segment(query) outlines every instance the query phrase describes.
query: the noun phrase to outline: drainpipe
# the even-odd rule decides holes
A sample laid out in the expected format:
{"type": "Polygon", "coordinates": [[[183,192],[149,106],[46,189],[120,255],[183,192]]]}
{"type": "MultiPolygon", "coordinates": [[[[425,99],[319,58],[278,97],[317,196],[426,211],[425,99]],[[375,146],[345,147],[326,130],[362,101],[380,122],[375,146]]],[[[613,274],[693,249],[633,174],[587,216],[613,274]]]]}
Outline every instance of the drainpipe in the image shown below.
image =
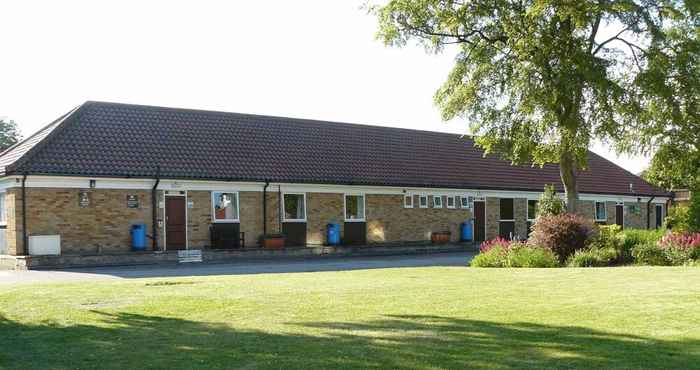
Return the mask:
{"type": "Polygon", "coordinates": [[[151,199],[152,201],[152,247],[153,251],[158,251],[158,238],[157,231],[158,233],[157,220],[157,188],[159,184],[160,180],[160,166],[158,165],[156,169],[155,183],[152,189],[151,199]]]}
{"type": "Polygon", "coordinates": [[[26,183],[27,175],[26,171],[23,175],[21,184],[22,206],[22,228],[23,248],[24,256],[29,255],[28,250],[28,238],[27,227],[26,204],[26,183]]]}
{"type": "Polygon", "coordinates": [[[647,203],[647,229],[650,229],[650,218],[651,202],[654,200],[655,196],[651,196],[647,203]]]}
{"type": "Polygon", "coordinates": [[[263,211],[262,209],[263,215],[263,236],[264,238],[267,234],[267,206],[266,195],[267,189],[271,181],[267,180],[266,179],[263,189],[263,211]]]}
{"type": "Polygon", "coordinates": [[[278,185],[278,220],[279,234],[282,234],[282,211],[283,213],[282,204],[281,185],[278,185]]]}

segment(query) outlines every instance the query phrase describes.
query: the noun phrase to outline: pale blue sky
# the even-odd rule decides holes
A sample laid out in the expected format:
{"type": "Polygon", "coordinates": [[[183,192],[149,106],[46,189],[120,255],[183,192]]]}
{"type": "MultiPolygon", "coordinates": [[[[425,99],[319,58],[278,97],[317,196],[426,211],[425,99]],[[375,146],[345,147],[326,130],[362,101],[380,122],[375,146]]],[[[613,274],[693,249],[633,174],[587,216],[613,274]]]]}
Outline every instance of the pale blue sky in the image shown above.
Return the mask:
{"type": "MultiPolygon", "coordinates": [[[[0,2],[3,30],[0,40],[0,114],[19,122],[25,137],[85,100],[99,100],[308,118],[461,133],[467,131],[464,121],[442,122],[431,97],[445,78],[452,64],[451,55],[427,55],[421,47],[388,48],[374,39],[376,20],[360,8],[365,0],[243,1],[42,1],[0,2]]],[[[649,163],[646,158],[618,158],[601,144],[593,150],[636,173],[649,163]]]]}

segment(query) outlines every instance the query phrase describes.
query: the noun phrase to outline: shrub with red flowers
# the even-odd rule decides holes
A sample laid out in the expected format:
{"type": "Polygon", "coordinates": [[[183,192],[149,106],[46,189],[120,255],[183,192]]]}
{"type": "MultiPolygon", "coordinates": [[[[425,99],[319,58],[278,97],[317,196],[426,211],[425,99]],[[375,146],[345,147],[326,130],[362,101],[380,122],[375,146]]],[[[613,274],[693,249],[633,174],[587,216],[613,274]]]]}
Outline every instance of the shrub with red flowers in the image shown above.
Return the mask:
{"type": "Polygon", "coordinates": [[[589,242],[593,240],[597,235],[597,229],[594,223],[590,219],[571,213],[564,213],[564,214],[545,216],[539,218],[535,224],[529,240],[529,244],[539,246],[551,250],[557,257],[562,264],[564,262],[577,251],[586,248],[589,242]]]}
{"type": "Polygon", "coordinates": [[[494,238],[496,239],[487,240],[481,243],[480,248],[480,252],[484,253],[490,250],[495,247],[500,247],[504,249],[506,249],[510,247],[511,241],[504,238],[498,237],[494,238]]]}
{"type": "Polygon", "coordinates": [[[670,263],[674,265],[679,265],[684,264],[700,257],[700,233],[670,233],[661,238],[657,245],[663,250],[664,254],[670,263]]]}

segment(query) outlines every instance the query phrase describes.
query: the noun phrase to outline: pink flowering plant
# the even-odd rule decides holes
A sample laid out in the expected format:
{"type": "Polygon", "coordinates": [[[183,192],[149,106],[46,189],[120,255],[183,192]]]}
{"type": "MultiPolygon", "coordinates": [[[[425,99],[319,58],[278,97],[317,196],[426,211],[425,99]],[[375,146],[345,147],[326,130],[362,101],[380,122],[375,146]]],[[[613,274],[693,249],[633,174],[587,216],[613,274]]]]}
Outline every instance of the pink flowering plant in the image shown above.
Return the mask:
{"type": "Polygon", "coordinates": [[[663,250],[664,254],[670,263],[675,265],[679,265],[687,263],[694,259],[700,258],[700,233],[669,233],[660,239],[658,243],[659,247],[663,250]]]}
{"type": "Polygon", "coordinates": [[[512,242],[504,238],[498,237],[497,238],[489,240],[487,240],[481,243],[480,248],[480,252],[484,253],[494,248],[495,247],[500,247],[504,249],[507,249],[511,243],[512,242]]]}

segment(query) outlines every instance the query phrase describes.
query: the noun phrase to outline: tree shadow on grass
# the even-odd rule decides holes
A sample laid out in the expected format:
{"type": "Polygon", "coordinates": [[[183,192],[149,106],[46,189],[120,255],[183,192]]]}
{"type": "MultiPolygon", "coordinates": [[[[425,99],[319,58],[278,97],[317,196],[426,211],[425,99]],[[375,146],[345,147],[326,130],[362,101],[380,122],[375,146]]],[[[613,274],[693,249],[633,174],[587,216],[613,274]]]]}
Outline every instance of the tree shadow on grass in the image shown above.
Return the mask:
{"type": "Polygon", "coordinates": [[[700,340],[668,341],[602,332],[579,327],[562,327],[525,323],[507,324],[433,316],[388,316],[380,320],[364,322],[321,323],[294,323],[287,326],[290,331],[274,333],[256,330],[241,330],[228,325],[205,323],[174,318],[124,313],[109,314],[100,312],[100,322],[93,325],[80,324],[64,326],[52,323],[26,324],[0,317],[0,369],[229,369],[233,368],[256,369],[267,368],[304,369],[353,368],[496,368],[500,369],[565,368],[665,368],[687,369],[700,367],[700,340]]]}

